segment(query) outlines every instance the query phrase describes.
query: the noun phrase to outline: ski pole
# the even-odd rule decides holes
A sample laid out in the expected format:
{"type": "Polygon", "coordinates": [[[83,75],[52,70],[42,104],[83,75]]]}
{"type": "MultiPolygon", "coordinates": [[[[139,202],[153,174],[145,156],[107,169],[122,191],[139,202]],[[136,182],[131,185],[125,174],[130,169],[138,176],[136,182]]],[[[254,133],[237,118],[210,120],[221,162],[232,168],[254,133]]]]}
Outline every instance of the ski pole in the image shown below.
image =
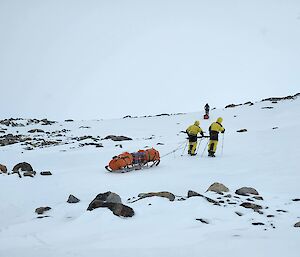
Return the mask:
{"type": "Polygon", "coordinates": [[[202,139],[203,138],[201,138],[197,147],[196,152],[197,154],[198,152],[198,150],[200,146],[202,139]]]}
{"type": "Polygon", "coordinates": [[[223,156],[223,152],[224,144],[224,135],[223,133],[222,140],[222,145],[221,156],[223,156]]]}
{"type": "Polygon", "coordinates": [[[202,158],[208,145],[209,141],[207,141],[206,145],[201,156],[202,158]]]}
{"type": "Polygon", "coordinates": [[[186,143],[182,153],[181,156],[183,156],[188,143],[188,141],[186,141],[186,143]]]}

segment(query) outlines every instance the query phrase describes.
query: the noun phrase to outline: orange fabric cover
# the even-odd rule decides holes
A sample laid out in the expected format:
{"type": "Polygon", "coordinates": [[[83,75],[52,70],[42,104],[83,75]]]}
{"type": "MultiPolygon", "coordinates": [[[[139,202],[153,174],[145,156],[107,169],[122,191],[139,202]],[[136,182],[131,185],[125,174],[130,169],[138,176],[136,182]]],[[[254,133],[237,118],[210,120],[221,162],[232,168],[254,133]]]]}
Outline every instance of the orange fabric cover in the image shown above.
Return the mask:
{"type": "Polygon", "coordinates": [[[115,157],[109,162],[109,166],[111,170],[119,170],[128,166],[128,165],[132,165],[133,161],[133,158],[131,154],[127,152],[125,152],[115,157]]]}

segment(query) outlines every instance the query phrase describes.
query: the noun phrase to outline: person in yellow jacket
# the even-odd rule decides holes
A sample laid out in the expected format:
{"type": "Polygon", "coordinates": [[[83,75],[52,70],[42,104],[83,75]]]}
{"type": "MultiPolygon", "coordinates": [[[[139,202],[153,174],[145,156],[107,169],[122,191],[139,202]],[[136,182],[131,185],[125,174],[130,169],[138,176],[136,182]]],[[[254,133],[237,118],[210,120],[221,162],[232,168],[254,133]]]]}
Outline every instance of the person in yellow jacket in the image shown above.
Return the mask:
{"type": "Polygon", "coordinates": [[[218,140],[218,136],[219,132],[223,133],[225,132],[225,128],[221,124],[223,120],[220,116],[215,123],[214,121],[210,126],[209,129],[210,139],[208,147],[208,156],[213,157],[215,157],[215,153],[217,148],[218,140]]]}
{"type": "Polygon", "coordinates": [[[200,136],[204,136],[204,134],[202,130],[199,125],[200,125],[200,123],[197,119],[194,124],[190,126],[186,129],[186,133],[188,134],[189,143],[188,154],[192,155],[192,156],[196,155],[195,150],[196,152],[197,142],[197,137],[198,133],[202,135],[200,136]]]}

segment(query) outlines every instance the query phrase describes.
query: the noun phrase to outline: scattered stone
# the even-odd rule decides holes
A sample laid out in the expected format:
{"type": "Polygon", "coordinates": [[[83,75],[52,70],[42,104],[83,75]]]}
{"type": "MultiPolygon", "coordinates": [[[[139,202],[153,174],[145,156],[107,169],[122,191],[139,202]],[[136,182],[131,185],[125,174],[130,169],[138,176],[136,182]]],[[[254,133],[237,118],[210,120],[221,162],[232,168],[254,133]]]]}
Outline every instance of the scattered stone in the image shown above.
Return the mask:
{"type": "Polygon", "coordinates": [[[298,222],[294,224],[294,227],[300,227],[300,222],[298,222]]]}
{"type": "Polygon", "coordinates": [[[32,166],[29,163],[25,162],[21,162],[23,163],[18,163],[18,164],[14,166],[12,171],[14,172],[18,172],[19,170],[24,171],[33,171],[33,170],[32,166]]]}
{"type": "Polygon", "coordinates": [[[273,109],[275,107],[267,106],[265,107],[260,108],[262,109],[273,109]]]}
{"type": "Polygon", "coordinates": [[[278,127],[274,127],[271,129],[275,130],[279,128],[278,127]]]}
{"type": "Polygon", "coordinates": [[[92,210],[99,207],[103,207],[102,204],[104,202],[117,203],[121,203],[121,197],[117,194],[109,191],[107,192],[98,194],[95,198],[89,205],[88,209],[86,210],[92,210]]]}
{"type": "Polygon", "coordinates": [[[53,174],[49,171],[43,171],[39,173],[41,174],[39,175],[48,176],[53,174]]]}
{"type": "Polygon", "coordinates": [[[296,99],[299,95],[299,93],[296,94],[292,96],[291,95],[284,97],[273,97],[260,100],[263,102],[264,101],[272,101],[270,102],[276,101],[276,102],[284,100],[291,100],[296,99]]]}
{"type": "Polygon", "coordinates": [[[131,140],[133,139],[125,136],[121,136],[109,135],[104,138],[105,139],[110,139],[114,141],[122,141],[131,140]]]}
{"type": "Polygon", "coordinates": [[[209,224],[209,221],[206,219],[201,218],[197,218],[196,220],[202,222],[200,223],[209,224]]]}
{"type": "Polygon", "coordinates": [[[241,129],[236,131],[237,132],[242,133],[243,132],[247,132],[247,129],[241,129]]]}
{"type": "Polygon", "coordinates": [[[42,214],[46,211],[52,210],[51,209],[51,207],[47,207],[49,206],[45,207],[42,207],[36,208],[35,212],[40,215],[41,214],[42,214]]]}
{"type": "Polygon", "coordinates": [[[231,205],[236,205],[238,203],[232,202],[227,203],[231,205]]]}
{"type": "Polygon", "coordinates": [[[234,212],[239,216],[243,216],[243,213],[239,212],[234,212]]]}
{"type": "Polygon", "coordinates": [[[267,218],[274,218],[276,216],[274,215],[267,215],[267,218]]]}
{"type": "Polygon", "coordinates": [[[72,119],[66,119],[65,122],[74,122],[74,120],[72,119]]]}
{"type": "Polygon", "coordinates": [[[214,183],[208,188],[206,192],[208,191],[212,191],[218,193],[229,192],[229,189],[224,185],[220,183],[216,182],[214,183]]]}
{"type": "Polygon", "coordinates": [[[162,143],[158,142],[157,145],[164,145],[164,143],[162,143]]]}
{"type": "Polygon", "coordinates": [[[242,105],[247,105],[251,106],[255,104],[250,101],[247,102],[242,105]]]}
{"type": "Polygon", "coordinates": [[[233,196],[231,194],[228,194],[223,197],[230,198],[233,196]]]}
{"type": "Polygon", "coordinates": [[[0,173],[7,173],[7,167],[4,165],[0,164],[0,173]]]}
{"type": "Polygon", "coordinates": [[[259,195],[259,194],[256,189],[249,187],[243,187],[235,191],[236,194],[244,196],[249,196],[251,194],[255,195],[259,195]]]}
{"type": "Polygon", "coordinates": [[[155,192],[145,193],[141,193],[137,196],[140,198],[134,201],[136,201],[149,197],[155,197],[153,196],[160,197],[161,197],[169,199],[169,201],[174,201],[175,199],[175,195],[169,192],[163,191],[161,192],[155,192]]]}
{"type": "Polygon", "coordinates": [[[289,211],[279,209],[275,211],[279,212],[286,213],[289,211]]]}
{"type": "Polygon", "coordinates": [[[115,147],[123,148],[122,144],[116,144],[115,147]]]}
{"type": "Polygon", "coordinates": [[[26,176],[33,177],[37,174],[36,173],[35,171],[27,171],[23,173],[23,176],[26,177],[26,176]]]}
{"type": "Polygon", "coordinates": [[[276,101],[272,101],[273,104],[277,104],[279,102],[276,101]]]}
{"type": "Polygon", "coordinates": [[[51,216],[46,215],[44,216],[39,216],[36,218],[41,219],[49,217],[51,216]]]}
{"type": "Polygon", "coordinates": [[[230,108],[232,108],[243,105],[241,104],[230,104],[226,106],[225,105],[225,109],[230,108]]]}
{"type": "Polygon", "coordinates": [[[222,203],[223,204],[226,202],[222,200],[218,202],[221,204],[222,203]]]}
{"type": "Polygon", "coordinates": [[[253,203],[245,202],[240,205],[241,206],[245,208],[250,208],[254,210],[255,211],[259,211],[257,210],[262,209],[262,206],[255,204],[253,203]]]}
{"type": "Polygon", "coordinates": [[[170,114],[165,113],[154,115],[157,117],[166,116],[170,116],[170,114]]]}
{"type": "Polygon", "coordinates": [[[252,225],[266,225],[264,223],[260,222],[253,222],[252,225]]]}
{"type": "Polygon", "coordinates": [[[254,200],[250,198],[245,199],[248,201],[254,202],[254,200]]]}
{"type": "Polygon", "coordinates": [[[209,202],[214,204],[215,205],[221,206],[220,205],[220,203],[219,202],[212,199],[196,192],[191,190],[188,191],[188,196],[187,196],[188,198],[193,197],[201,197],[205,199],[209,202]]]}
{"type": "Polygon", "coordinates": [[[300,199],[298,198],[296,198],[294,199],[291,200],[296,202],[299,201],[300,201],[300,199]]]}
{"type": "Polygon", "coordinates": [[[70,203],[76,203],[80,202],[80,199],[79,199],[73,195],[71,195],[73,194],[69,195],[67,202],[70,203]]]}
{"type": "Polygon", "coordinates": [[[27,132],[29,133],[44,133],[45,131],[41,129],[32,129],[27,132]]]}
{"type": "Polygon", "coordinates": [[[254,199],[259,200],[263,200],[263,197],[259,196],[253,196],[254,199]]]}

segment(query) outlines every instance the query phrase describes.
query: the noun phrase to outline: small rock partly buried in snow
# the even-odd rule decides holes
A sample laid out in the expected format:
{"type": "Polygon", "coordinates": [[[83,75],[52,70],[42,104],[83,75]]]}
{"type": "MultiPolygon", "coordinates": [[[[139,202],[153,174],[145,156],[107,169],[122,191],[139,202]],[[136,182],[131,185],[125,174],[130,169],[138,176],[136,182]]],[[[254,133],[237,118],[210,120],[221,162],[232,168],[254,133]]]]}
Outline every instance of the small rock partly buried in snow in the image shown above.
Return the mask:
{"type": "Polygon", "coordinates": [[[275,215],[267,215],[267,218],[271,218],[275,217],[275,215]]]}
{"type": "Polygon", "coordinates": [[[279,212],[286,213],[289,211],[279,209],[275,211],[279,212]]]}
{"type": "Polygon", "coordinates": [[[239,212],[234,212],[239,216],[243,216],[243,213],[239,212]]]}
{"type": "Polygon", "coordinates": [[[296,202],[299,201],[300,201],[300,199],[298,198],[296,198],[294,199],[291,200],[296,202]]]}
{"type": "Polygon", "coordinates": [[[202,196],[202,195],[194,191],[190,190],[189,189],[187,196],[188,198],[198,196],[202,196]]]}
{"type": "Polygon", "coordinates": [[[215,205],[221,206],[220,205],[220,203],[219,202],[215,200],[205,196],[194,191],[190,190],[189,190],[187,195],[189,196],[187,196],[188,198],[193,197],[201,197],[205,199],[209,202],[214,204],[215,205]]]}
{"type": "Polygon", "coordinates": [[[27,162],[23,162],[21,163],[20,163],[14,166],[12,171],[14,172],[18,172],[19,170],[24,171],[33,171],[33,170],[32,166],[28,163],[27,162]]]}
{"type": "Polygon", "coordinates": [[[235,193],[239,195],[248,196],[251,194],[255,195],[259,195],[259,194],[256,189],[249,187],[243,187],[237,190],[236,191],[235,193]]]}
{"type": "Polygon", "coordinates": [[[51,216],[46,215],[44,216],[39,216],[36,218],[41,219],[49,217],[51,216]]]}
{"type": "Polygon", "coordinates": [[[122,141],[131,140],[133,139],[125,136],[121,136],[109,135],[104,138],[105,139],[110,139],[114,141],[122,141]]]}
{"type": "Polygon", "coordinates": [[[79,199],[73,195],[71,195],[73,194],[69,195],[67,202],[70,203],[77,203],[81,200],[79,199]]]}
{"type": "Polygon", "coordinates": [[[266,225],[264,223],[260,222],[253,222],[252,225],[266,225]]]}
{"type": "Polygon", "coordinates": [[[174,201],[175,199],[175,195],[169,192],[163,191],[161,192],[155,192],[145,193],[141,193],[137,196],[141,199],[149,197],[155,197],[153,196],[160,197],[161,197],[169,199],[170,201],[174,201]]]}
{"type": "Polygon", "coordinates": [[[253,196],[254,199],[259,200],[263,200],[263,197],[259,196],[253,196]]]}
{"type": "Polygon", "coordinates": [[[39,173],[41,174],[39,175],[48,176],[53,174],[49,171],[43,171],[39,173]]]}
{"type": "Polygon", "coordinates": [[[212,191],[218,193],[229,192],[229,190],[226,186],[221,183],[216,182],[212,184],[207,190],[208,191],[212,191]]]}
{"type": "Polygon", "coordinates": [[[50,207],[46,206],[48,207],[42,207],[36,208],[35,212],[40,215],[41,214],[42,214],[46,211],[48,211],[52,208],[50,207]]]}
{"type": "Polygon", "coordinates": [[[44,130],[40,129],[32,129],[27,132],[29,133],[44,133],[44,130]]]}
{"type": "Polygon", "coordinates": [[[26,177],[33,177],[37,174],[36,173],[35,171],[27,171],[23,173],[23,176],[26,177]]]}
{"type": "Polygon", "coordinates": [[[209,221],[207,219],[199,218],[198,220],[198,218],[195,220],[202,222],[200,223],[209,224],[209,221]]]}
{"type": "Polygon", "coordinates": [[[298,222],[294,224],[294,227],[300,227],[300,222],[298,222]]]}
{"type": "Polygon", "coordinates": [[[247,132],[247,129],[241,129],[236,131],[237,132],[242,133],[243,132],[247,132]]]}
{"type": "Polygon", "coordinates": [[[268,107],[263,107],[260,109],[273,109],[275,107],[266,106],[268,107]]]}
{"type": "Polygon", "coordinates": [[[0,164],[0,173],[7,173],[7,167],[4,165],[0,164]]]}
{"type": "Polygon", "coordinates": [[[272,128],[273,130],[278,129],[278,127],[274,127],[272,128]]]}
{"type": "Polygon", "coordinates": [[[245,208],[250,208],[254,210],[255,211],[260,210],[258,209],[262,209],[262,206],[252,203],[246,202],[243,203],[239,206],[241,206],[245,208]]]}

